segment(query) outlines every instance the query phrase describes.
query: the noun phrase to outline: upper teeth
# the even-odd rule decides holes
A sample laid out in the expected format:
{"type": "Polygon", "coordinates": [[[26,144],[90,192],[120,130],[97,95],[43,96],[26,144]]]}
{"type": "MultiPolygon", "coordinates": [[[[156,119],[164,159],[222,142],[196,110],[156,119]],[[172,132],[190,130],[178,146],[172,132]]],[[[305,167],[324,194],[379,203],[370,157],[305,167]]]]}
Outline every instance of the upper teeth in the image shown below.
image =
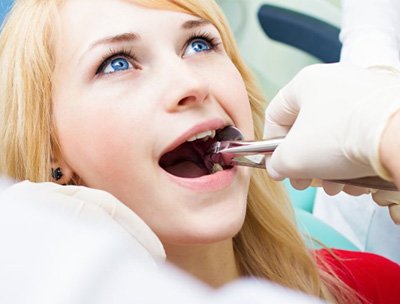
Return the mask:
{"type": "Polygon", "coordinates": [[[187,141],[190,142],[194,141],[198,139],[202,139],[206,140],[210,138],[214,138],[216,134],[216,132],[215,130],[212,130],[208,131],[202,132],[188,139],[187,141]]]}

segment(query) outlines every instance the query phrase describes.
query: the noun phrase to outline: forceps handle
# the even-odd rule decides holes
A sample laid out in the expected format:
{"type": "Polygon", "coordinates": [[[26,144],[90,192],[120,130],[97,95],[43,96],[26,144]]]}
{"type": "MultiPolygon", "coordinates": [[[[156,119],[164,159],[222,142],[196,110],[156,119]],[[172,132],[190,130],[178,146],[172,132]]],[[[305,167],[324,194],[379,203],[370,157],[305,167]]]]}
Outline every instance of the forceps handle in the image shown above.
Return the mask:
{"type": "MultiPolygon", "coordinates": [[[[328,180],[330,181],[342,184],[346,184],[361,187],[390,191],[399,191],[399,189],[392,183],[383,179],[378,176],[367,176],[369,177],[364,177],[352,179],[328,180]]],[[[234,165],[265,169],[265,155],[252,155],[248,156],[241,156],[233,158],[231,162],[233,166],[234,165]],[[256,159],[259,158],[259,160],[256,159]]]]}
{"type": "MultiPolygon", "coordinates": [[[[232,165],[246,166],[251,167],[265,169],[265,154],[272,153],[278,146],[282,142],[284,138],[277,138],[277,139],[261,141],[243,141],[231,142],[231,146],[221,151],[223,153],[231,154],[235,156],[231,160],[232,165]]],[[[368,176],[359,178],[351,179],[329,180],[338,183],[351,185],[361,187],[390,191],[399,191],[396,185],[377,176],[368,176]]]]}

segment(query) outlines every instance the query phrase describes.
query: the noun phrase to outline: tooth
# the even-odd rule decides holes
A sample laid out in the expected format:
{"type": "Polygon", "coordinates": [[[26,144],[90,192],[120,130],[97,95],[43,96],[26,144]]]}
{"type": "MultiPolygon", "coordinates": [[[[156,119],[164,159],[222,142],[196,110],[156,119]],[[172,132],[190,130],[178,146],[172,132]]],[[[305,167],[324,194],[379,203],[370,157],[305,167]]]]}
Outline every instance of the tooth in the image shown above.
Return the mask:
{"type": "Polygon", "coordinates": [[[212,131],[204,131],[206,132],[202,132],[196,135],[196,138],[199,139],[209,136],[210,136],[211,132],[212,131]]]}
{"type": "Polygon", "coordinates": [[[216,132],[217,131],[213,130],[212,129],[210,137],[213,138],[215,137],[216,133],[216,132]]]}
{"type": "Polygon", "coordinates": [[[209,139],[210,138],[214,138],[216,134],[216,132],[215,130],[212,130],[208,131],[202,132],[192,137],[187,140],[188,142],[192,142],[198,139],[203,139],[205,141],[209,139]]]}
{"type": "Polygon", "coordinates": [[[210,173],[213,174],[219,171],[223,171],[223,167],[219,164],[218,163],[214,163],[211,169],[210,173]]]}

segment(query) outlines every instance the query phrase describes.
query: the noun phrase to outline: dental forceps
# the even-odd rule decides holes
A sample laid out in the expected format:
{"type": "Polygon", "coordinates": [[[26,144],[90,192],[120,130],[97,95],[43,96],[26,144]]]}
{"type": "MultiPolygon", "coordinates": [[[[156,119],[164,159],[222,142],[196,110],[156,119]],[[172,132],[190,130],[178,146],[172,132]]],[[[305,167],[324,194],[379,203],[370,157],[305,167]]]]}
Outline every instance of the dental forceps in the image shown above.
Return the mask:
{"type": "MultiPolygon", "coordinates": [[[[219,164],[222,166],[244,166],[265,169],[265,154],[270,154],[275,150],[284,139],[285,138],[277,138],[268,140],[256,141],[226,140],[218,141],[212,145],[207,156],[208,160],[209,161],[215,164],[219,164]]],[[[329,180],[338,183],[368,188],[391,191],[399,191],[396,186],[392,183],[382,179],[378,176],[368,176],[359,178],[351,179],[329,180]]],[[[241,132],[238,129],[237,132],[241,132]]]]}

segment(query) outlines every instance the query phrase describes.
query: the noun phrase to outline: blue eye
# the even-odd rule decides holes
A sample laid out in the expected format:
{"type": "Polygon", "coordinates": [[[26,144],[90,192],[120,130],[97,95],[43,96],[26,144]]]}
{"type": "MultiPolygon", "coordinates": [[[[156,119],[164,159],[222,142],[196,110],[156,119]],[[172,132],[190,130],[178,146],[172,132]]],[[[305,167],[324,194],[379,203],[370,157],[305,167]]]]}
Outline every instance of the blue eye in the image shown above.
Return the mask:
{"type": "Polygon", "coordinates": [[[211,50],[213,47],[209,42],[203,39],[195,39],[190,42],[186,50],[184,55],[191,55],[195,53],[199,53],[211,50]]]}
{"type": "Polygon", "coordinates": [[[103,72],[104,74],[108,74],[126,70],[131,69],[133,68],[132,64],[125,58],[121,57],[116,57],[118,58],[111,59],[109,63],[105,65],[103,72]]]}

